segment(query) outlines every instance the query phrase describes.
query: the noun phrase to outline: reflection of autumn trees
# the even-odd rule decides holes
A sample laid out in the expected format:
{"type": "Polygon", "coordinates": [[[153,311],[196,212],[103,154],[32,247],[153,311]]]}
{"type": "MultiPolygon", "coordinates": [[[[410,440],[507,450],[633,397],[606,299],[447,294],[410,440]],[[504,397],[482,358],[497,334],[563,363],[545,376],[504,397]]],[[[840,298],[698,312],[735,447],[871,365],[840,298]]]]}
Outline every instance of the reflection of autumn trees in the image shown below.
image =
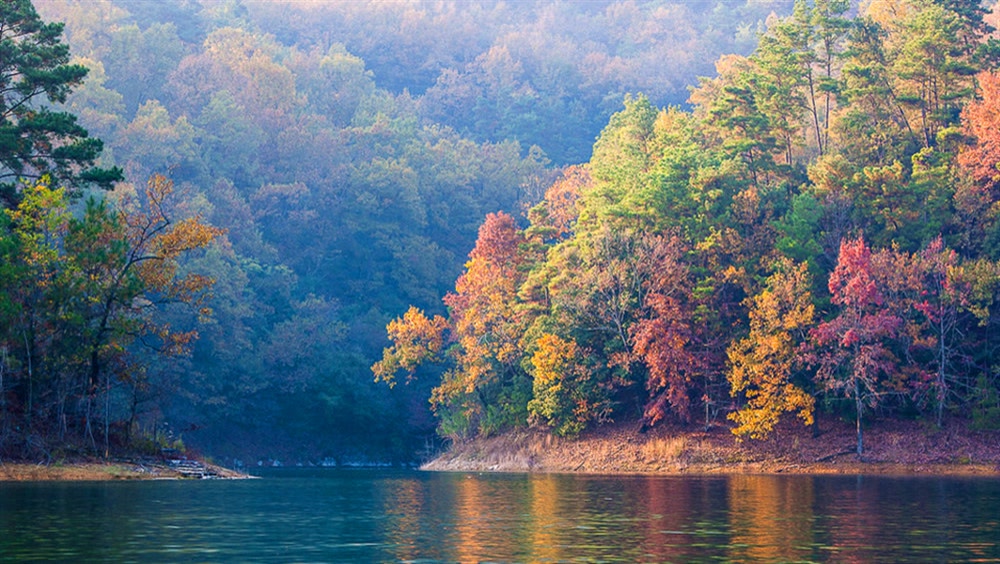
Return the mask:
{"type": "Polygon", "coordinates": [[[557,562],[579,561],[679,562],[713,560],[748,562],[790,562],[828,560],[858,562],[878,560],[888,549],[904,560],[938,556],[942,546],[954,548],[953,557],[988,556],[995,547],[982,527],[982,515],[990,515],[989,498],[995,487],[985,481],[843,476],[610,476],[439,474],[431,476],[396,475],[386,480],[383,496],[385,539],[395,546],[393,556],[401,560],[557,562]]]}
{"type": "MultiPolygon", "coordinates": [[[[879,551],[880,541],[893,538],[893,534],[886,535],[886,528],[892,522],[886,519],[887,508],[892,506],[893,502],[880,495],[873,483],[859,476],[851,480],[828,485],[837,488],[833,493],[828,490],[823,492],[825,496],[832,497],[829,530],[829,538],[824,540],[840,561],[855,563],[870,562],[879,551]]],[[[903,535],[903,531],[897,533],[903,535]]]]}
{"type": "Polygon", "coordinates": [[[873,562],[892,552],[895,561],[910,561],[937,559],[972,561],[995,558],[997,547],[991,527],[981,525],[985,515],[989,521],[995,513],[995,503],[986,492],[995,492],[995,485],[988,480],[950,479],[913,479],[871,476],[831,477],[813,480],[816,502],[815,541],[818,552],[812,559],[848,562],[873,562]]]}
{"type": "Polygon", "coordinates": [[[386,494],[383,512],[386,517],[386,529],[383,534],[395,549],[395,558],[399,561],[410,561],[422,556],[418,548],[420,538],[428,534],[428,525],[422,518],[423,512],[427,510],[428,504],[427,496],[428,492],[421,481],[413,479],[400,479],[392,481],[386,494]]]}
{"type": "Polygon", "coordinates": [[[533,499],[530,485],[523,480],[499,480],[470,475],[459,475],[454,482],[454,552],[446,559],[461,562],[499,561],[522,560],[529,551],[533,533],[532,515],[533,499]]]}
{"type": "Polygon", "coordinates": [[[564,500],[560,486],[562,481],[558,476],[544,475],[531,479],[530,504],[530,560],[538,562],[556,562],[564,559],[563,545],[565,520],[563,504],[564,500]]]}
{"type": "Polygon", "coordinates": [[[813,479],[806,477],[759,476],[731,476],[727,479],[731,533],[729,558],[736,561],[766,561],[771,562],[808,560],[812,558],[812,551],[815,517],[812,512],[814,500],[813,479]]]}
{"type": "Polygon", "coordinates": [[[696,506],[703,502],[697,498],[700,492],[689,483],[681,480],[665,479],[646,479],[636,498],[636,512],[644,517],[641,550],[645,558],[661,562],[672,562],[689,560],[695,555],[690,546],[694,538],[691,532],[693,515],[697,511],[696,506]]]}
{"type": "Polygon", "coordinates": [[[483,481],[472,476],[459,476],[455,486],[455,496],[454,543],[452,559],[459,562],[477,562],[497,555],[492,555],[487,552],[487,547],[493,534],[482,526],[484,521],[500,517],[495,503],[485,495],[483,481]]]}

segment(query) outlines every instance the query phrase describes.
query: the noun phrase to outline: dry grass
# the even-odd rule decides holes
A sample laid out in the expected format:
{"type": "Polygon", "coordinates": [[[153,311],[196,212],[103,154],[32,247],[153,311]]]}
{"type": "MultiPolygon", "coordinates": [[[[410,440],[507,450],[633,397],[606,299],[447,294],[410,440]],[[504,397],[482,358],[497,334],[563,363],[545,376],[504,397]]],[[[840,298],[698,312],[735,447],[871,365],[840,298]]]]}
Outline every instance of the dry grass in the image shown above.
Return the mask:
{"type": "Polygon", "coordinates": [[[45,465],[26,463],[5,463],[0,466],[0,481],[100,481],[138,479],[143,477],[143,473],[133,468],[115,464],[86,463],[70,464],[45,465]]]}
{"type": "Polygon", "coordinates": [[[640,434],[635,424],[612,425],[589,431],[576,440],[561,439],[539,430],[521,430],[503,435],[455,445],[451,450],[425,466],[428,470],[467,471],[625,473],[898,473],[1000,474],[1000,433],[979,433],[968,431],[963,422],[952,422],[944,429],[930,433],[917,422],[891,421],[870,425],[865,434],[866,455],[860,459],[853,453],[854,433],[851,421],[823,420],[819,436],[794,421],[784,422],[769,440],[737,442],[726,426],[717,426],[707,431],[676,426],[661,426],[640,434]]]}
{"type": "Polygon", "coordinates": [[[688,438],[684,435],[668,438],[658,438],[648,441],[641,445],[640,450],[643,456],[644,460],[651,462],[676,462],[686,450],[688,446],[688,438]]]}
{"type": "MultiPolygon", "coordinates": [[[[97,481],[163,479],[179,479],[183,477],[177,470],[164,463],[156,462],[124,462],[116,463],[97,460],[81,460],[49,464],[39,464],[27,462],[0,462],[0,482],[7,481],[97,481]]],[[[207,464],[217,476],[230,479],[243,478],[248,476],[231,470],[207,464]]]]}

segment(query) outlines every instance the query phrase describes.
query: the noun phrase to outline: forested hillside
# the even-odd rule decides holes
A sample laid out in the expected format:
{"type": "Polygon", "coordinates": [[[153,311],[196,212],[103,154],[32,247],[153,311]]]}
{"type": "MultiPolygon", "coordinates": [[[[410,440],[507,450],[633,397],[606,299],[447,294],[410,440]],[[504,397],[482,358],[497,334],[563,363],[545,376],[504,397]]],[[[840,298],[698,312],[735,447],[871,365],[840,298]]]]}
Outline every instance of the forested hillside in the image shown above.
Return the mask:
{"type": "Polygon", "coordinates": [[[725,55],[691,93],[691,109],[660,109],[647,96],[632,96],[601,132],[588,164],[566,169],[523,223],[507,212],[488,215],[462,273],[445,299],[447,318],[413,308],[387,326],[392,344],[372,370],[391,385],[399,378],[436,383],[431,396],[441,432],[461,439],[534,423],[566,436],[612,420],[641,420],[646,427],[668,420],[700,425],[728,424],[739,438],[766,438],[786,413],[812,425],[818,409],[857,421],[857,453],[863,453],[863,420],[872,417],[920,418],[934,426],[953,416],[985,430],[1000,427],[996,347],[996,300],[1000,279],[1000,226],[997,213],[1000,55],[988,11],[977,3],[951,0],[870,0],[854,15],[847,0],[798,0],[791,15],[772,19],[750,56],[725,55]]]}
{"type": "Polygon", "coordinates": [[[511,138],[527,146],[538,145],[556,165],[578,164],[589,159],[594,140],[627,93],[644,92],[656,105],[684,104],[697,77],[714,74],[713,62],[721,53],[747,53],[756,45],[757,35],[770,13],[790,13],[792,0],[734,1],[619,1],[555,2],[542,0],[466,2],[302,2],[280,1],[247,3],[245,17],[283,42],[308,51],[335,41],[365,61],[378,86],[396,94],[407,92],[416,98],[421,118],[448,126],[480,142],[511,138]]]}
{"type": "Polygon", "coordinates": [[[214,454],[312,459],[328,456],[410,457],[436,427],[427,405],[434,378],[391,391],[373,382],[369,368],[385,344],[384,325],[411,305],[444,314],[440,298],[452,285],[486,215],[501,210],[518,218],[540,200],[563,166],[588,160],[595,138],[628,93],[643,92],[655,104],[683,104],[698,75],[712,74],[711,61],[728,52],[749,53],[770,14],[791,12],[791,2],[307,2],[38,0],[33,4],[44,22],[66,22],[45,32],[60,46],[61,90],[38,92],[10,122],[28,132],[27,116],[47,107],[73,118],[71,136],[81,139],[77,181],[65,175],[44,180],[30,168],[10,168],[4,223],[3,323],[0,365],[4,449],[38,455],[73,442],[72,449],[108,449],[117,437],[178,438],[214,454]],[[76,274],[96,269],[86,256],[111,240],[139,243],[128,229],[161,224],[177,243],[161,276],[129,266],[126,278],[113,275],[141,245],[101,256],[110,285],[89,288],[76,274]],[[15,273],[32,243],[49,258],[15,273]],[[98,335],[87,349],[74,334],[98,335]],[[130,279],[128,292],[118,293],[116,283],[130,279]],[[169,293],[167,281],[189,284],[169,293]],[[60,284],[48,285],[46,276],[60,275],[60,284]],[[111,193],[99,189],[121,179],[111,193]]]}

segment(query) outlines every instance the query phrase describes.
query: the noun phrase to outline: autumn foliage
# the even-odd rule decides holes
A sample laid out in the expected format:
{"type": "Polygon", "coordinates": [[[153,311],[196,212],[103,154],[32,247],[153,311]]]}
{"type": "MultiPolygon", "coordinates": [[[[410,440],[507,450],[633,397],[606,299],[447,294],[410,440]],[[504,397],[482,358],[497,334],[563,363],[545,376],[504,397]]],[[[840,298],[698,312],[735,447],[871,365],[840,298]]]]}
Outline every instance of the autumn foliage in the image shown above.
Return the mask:
{"type": "Polygon", "coordinates": [[[535,342],[536,348],[530,359],[533,382],[532,400],[528,402],[529,419],[550,426],[559,435],[576,435],[592,422],[601,422],[608,415],[610,406],[603,402],[593,401],[587,391],[587,385],[589,368],[586,362],[587,355],[574,341],[564,339],[556,335],[544,334],[535,342]]]}
{"type": "Polygon", "coordinates": [[[434,361],[442,352],[447,325],[447,321],[439,315],[429,319],[419,308],[411,307],[402,317],[391,321],[387,327],[387,332],[392,346],[384,350],[382,360],[375,364],[372,368],[377,380],[384,381],[391,386],[395,385],[395,374],[399,371],[405,371],[411,379],[418,366],[424,363],[434,361]]]}
{"type": "Polygon", "coordinates": [[[813,340],[819,348],[817,382],[826,389],[836,391],[854,400],[858,430],[858,454],[862,453],[861,419],[863,407],[877,407],[889,390],[888,381],[895,373],[899,361],[888,342],[897,336],[903,320],[891,307],[887,307],[884,286],[888,272],[880,272],[869,247],[862,239],[844,241],[841,245],[837,265],[830,277],[829,286],[833,303],[841,308],[840,314],[831,320],[820,324],[812,331],[813,340]]]}
{"type": "Polygon", "coordinates": [[[805,424],[813,424],[814,398],[793,380],[802,370],[803,358],[802,347],[806,342],[806,332],[815,322],[815,310],[811,294],[811,281],[805,264],[796,264],[786,258],[775,264],[775,272],[766,280],[764,290],[748,300],[750,328],[747,336],[731,345],[728,352],[730,371],[728,375],[732,394],[745,396],[747,404],[728,415],[737,425],[734,434],[755,439],[765,439],[774,428],[783,412],[796,411],[805,424]]]}
{"type": "Polygon", "coordinates": [[[1000,187],[1000,169],[997,165],[1000,161],[1000,74],[994,71],[985,71],[976,76],[980,91],[978,98],[966,105],[962,112],[962,118],[966,133],[973,139],[973,143],[960,151],[957,157],[957,164],[971,176],[974,186],[991,194],[994,201],[1000,187]]]}
{"type": "Polygon", "coordinates": [[[644,410],[644,416],[652,425],[672,413],[685,420],[691,417],[691,394],[694,379],[699,370],[699,359],[693,352],[693,332],[690,319],[690,284],[688,268],[682,261],[684,247],[678,237],[659,237],[652,239],[646,260],[650,270],[645,281],[644,306],[649,311],[630,328],[634,354],[647,366],[648,374],[646,385],[650,398],[644,410]]]}
{"type": "Polygon", "coordinates": [[[202,319],[211,313],[204,302],[214,280],[194,272],[181,273],[178,261],[183,255],[207,246],[223,232],[203,222],[197,215],[174,219],[173,183],[161,176],[153,176],[141,195],[124,196],[116,203],[89,199],[79,217],[70,212],[65,190],[48,187],[46,179],[24,188],[21,203],[0,215],[0,248],[4,252],[1,283],[3,329],[0,333],[1,367],[5,377],[0,447],[35,454],[46,451],[48,441],[77,443],[81,447],[109,454],[112,422],[124,428],[126,441],[135,419],[137,399],[147,385],[145,356],[151,350],[164,359],[188,354],[198,329],[177,329],[163,318],[163,309],[181,303],[202,319]],[[112,404],[112,397],[132,397],[125,408],[112,404]]]}
{"type": "MultiPolygon", "coordinates": [[[[664,421],[711,426],[724,414],[737,438],[766,439],[789,412],[812,426],[820,409],[855,419],[858,455],[864,455],[863,421],[889,413],[918,413],[942,424],[946,417],[993,413],[997,387],[988,343],[997,286],[998,231],[998,78],[978,45],[987,31],[980,10],[959,10],[957,4],[908,0],[891,4],[873,3],[853,21],[846,16],[848,2],[796,2],[791,17],[771,20],[754,54],[720,60],[717,78],[704,80],[691,96],[694,111],[656,110],[643,97],[629,98],[599,138],[589,164],[568,169],[528,215],[525,229],[508,215],[488,215],[455,292],[445,297],[451,341],[450,365],[431,401],[453,409],[440,426],[470,434],[496,431],[489,414],[503,411],[505,425],[538,425],[568,436],[610,419],[640,419],[644,428],[664,421]]],[[[396,349],[407,347],[395,321],[389,327],[396,349]]],[[[376,373],[391,365],[388,352],[376,373]]]]}

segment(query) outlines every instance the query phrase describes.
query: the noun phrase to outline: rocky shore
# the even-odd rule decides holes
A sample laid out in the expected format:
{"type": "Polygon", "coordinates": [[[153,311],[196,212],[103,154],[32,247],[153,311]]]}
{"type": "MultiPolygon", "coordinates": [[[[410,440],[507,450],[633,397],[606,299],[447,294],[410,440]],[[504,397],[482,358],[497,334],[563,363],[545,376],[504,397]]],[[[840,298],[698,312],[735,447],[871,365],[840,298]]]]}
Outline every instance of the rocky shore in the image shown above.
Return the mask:
{"type": "Polygon", "coordinates": [[[423,465],[422,469],[434,471],[472,471],[619,474],[742,474],[747,473],[1000,475],[1000,431],[972,431],[964,421],[950,421],[941,427],[913,421],[888,421],[872,423],[864,434],[865,454],[859,457],[856,453],[856,436],[852,423],[832,419],[821,421],[818,435],[794,421],[782,425],[768,440],[738,442],[725,424],[718,424],[708,429],[671,426],[659,426],[642,433],[638,424],[617,424],[593,430],[576,439],[561,439],[539,430],[521,430],[494,437],[453,444],[445,453],[423,465]]]}

